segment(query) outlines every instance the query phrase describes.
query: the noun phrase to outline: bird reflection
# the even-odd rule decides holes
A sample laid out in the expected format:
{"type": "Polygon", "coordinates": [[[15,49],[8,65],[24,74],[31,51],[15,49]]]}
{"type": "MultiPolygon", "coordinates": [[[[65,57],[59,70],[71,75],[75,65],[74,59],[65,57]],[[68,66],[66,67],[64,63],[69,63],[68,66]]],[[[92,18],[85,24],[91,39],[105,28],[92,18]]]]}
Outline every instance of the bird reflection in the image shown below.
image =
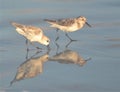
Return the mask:
{"type": "Polygon", "coordinates": [[[43,66],[44,62],[48,61],[48,57],[49,57],[48,53],[45,54],[41,56],[36,57],[32,57],[28,59],[23,63],[19,66],[15,77],[13,80],[12,82],[11,80],[11,86],[14,82],[18,81],[28,78],[32,78],[38,75],[39,73],[40,75],[43,71],[43,66]]]}
{"type": "Polygon", "coordinates": [[[68,47],[72,42],[76,42],[78,40],[72,40],[68,42],[65,47],[68,48],[68,47]]]}
{"type": "MultiPolygon", "coordinates": [[[[50,50],[45,53],[45,54],[38,56],[38,53],[40,52],[38,52],[29,58],[28,57],[28,51],[26,57],[27,57],[26,61],[21,64],[18,68],[15,78],[11,81],[10,86],[15,82],[18,81],[25,79],[32,78],[42,73],[43,71],[43,64],[48,61],[56,61],[63,64],[75,64],[80,66],[84,66],[88,60],[92,59],[90,58],[86,59],[86,60],[82,57],[75,51],[71,50],[67,48],[65,48],[65,50],[59,53],[54,54],[56,55],[50,56],[49,55],[50,51],[51,52],[50,50]]],[[[67,46],[70,45],[71,41],[70,43],[69,42],[67,46]]],[[[60,46],[58,44],[58,50],[60,46]]]]}
{"type": "Polygon", "coordinates": [[[92,58],[90,58],[86,60],[80,56],[77,52],[70,50],[66,49],[68,50],[66,50],[62,52],[58,53],[55,55],[51,57],[49,57],[49,60],[52,61],[56,61],[60,63],[67,64],[71,64],[69,63],[73,64],[76,64],[81,66],[85,65],[87,61],[91,59],[92,58]]]}
{"type": "MultiPolygon", "coordinates": [[[[76,40],[77,41],[72,40],[70,41],[65,45],[65,49],[67,49],[70,45],[71,44],[74,42],[78,41],[76,40]]],[[[60,45],[56,42],[55,42],[57,49],[56,50],[56,54],[57,54],[60,47],[60,45]]]]}

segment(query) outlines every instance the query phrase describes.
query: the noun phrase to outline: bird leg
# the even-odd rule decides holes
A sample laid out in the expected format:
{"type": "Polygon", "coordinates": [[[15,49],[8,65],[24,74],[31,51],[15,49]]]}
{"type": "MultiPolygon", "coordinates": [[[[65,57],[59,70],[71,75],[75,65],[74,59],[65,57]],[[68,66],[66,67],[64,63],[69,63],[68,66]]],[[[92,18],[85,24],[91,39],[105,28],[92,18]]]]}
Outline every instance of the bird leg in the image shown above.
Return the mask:
{"type": "Polygon", "coordinates": [[[27,39],[26,40],[26,45],[27,53],[29,50],[28,44],[29,46],[28,42],[29,43],[27,39]]]}
{"type": "Polygon", "coordinates": [[[51,49],[49,45],[47,45],[47,51],[48,55],[51,49]]]}
{"type": "Polygon", "coordinates": [[[60,29],[56,29],[57,35],[56,39],[55,40],[56,42],[59,38],[58,30],[60,29]]]}
{"type": "Polygon", "coordinates": [[[66,32],[65,34],[69,39],[71,41],[76,41],[78,40],[73,40],[66,32]]]}
{"type": "Polygon", "coordinates": [[[64,47],[68,48],[68,47],[73,41],[70,40],[68,44],[67,42],[67,45],[64,47]]]}
{"type": "Polygon", "coordinates": [[[37,47],[31,42],[32,45],[38,49],[43,49],[38,47],[37,47]]]}
{"type": "Polygon", "coordinates": [[[56,54],[58,54],[58,51],[60,47],[58,43],[57,42],[55,43],[57,47],[56,54]]]}

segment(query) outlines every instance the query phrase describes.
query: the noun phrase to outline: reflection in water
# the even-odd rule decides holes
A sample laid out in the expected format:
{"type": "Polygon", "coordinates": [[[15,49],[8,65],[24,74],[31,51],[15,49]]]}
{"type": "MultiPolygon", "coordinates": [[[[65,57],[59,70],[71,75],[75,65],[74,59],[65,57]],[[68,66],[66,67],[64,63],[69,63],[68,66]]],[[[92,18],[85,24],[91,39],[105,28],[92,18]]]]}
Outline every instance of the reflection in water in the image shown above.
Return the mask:
{"type": "Polygon", "coordinates": [[[72,40],[68,42],[65,47],[68,48],[69,45],[73,42],[77,42],[79,40],[72,40]]]}
{"type": "Polygon", "coordinates": [[[11,83],[11,86],[14,82],[22,80],[26,78],[32,78],[43,72],[43,63],[47,61],[48,61],[48,57],[49,57],[48,53],[45,54],[41,56],[35,57],[33,57],[33,56],[25,61],[25,62],[21,64],[18,68],[16,75],[14,79],[11,83]]]}
{"type": "Polygon", "coordinates": [[[49,57],[49,60],[52,61],[58,61],[59,63],[68,64],[70,63],[75,64],[82,66],[87,63],[85,62],[89,60],[92,58],[90,58],[86,60],[81,57],[77,52],[70,50],[66,50],[64,51],[59,53],[51,57],[49,57]]]}
{"type": "MultiPolygon", "coordinates": [[[[70,40],[65,46],[66,50],[68,48],[71,43],[72,45],[72,42],[77,42],[77,40],[70,40]]],[[[60,47],[58,43],[57,42],[56,40],[55,43],[57,48],[56,53],[57,54],[60,47]]]]}
{"type": "MultiPolygon", "coordinates": [[[[85,65],[88,60],[90,60],[90,58],[86,60],[79,55],[80,54],[75,51],[69,50],[68,50],[66,46],[65,50],[59,53],[54,54],[56,55],[50,56],[49,57],[49,52],[51,51],[47,51],[47,53],[43,55],[36,57],[35,56],[40,52],[38,52],[32,56],[28,59],[26,59],[26,61],[21,64],[18,68],[15,78],[12,80],[10,84],[12,85],[14,82],[29,78],[32,78],[43,72],[43,66],[44,62],[49,61],[56,61],[63,64],[76,64],[80,66],[81,66],[85,65]]],[[[67,46],[70,45],[71,42],[70,41],[67,45],[67,46]]],[[[28,57],[28,53],[27,51],[27,56],[25,57],[28,57]]],[[[59,50],[59,45],[57,45],[58,47],[59,50]]]]}
{"type": "Polygon", "coordinates": [[[85,64],[86,64],[87,61],[91,59],[92,58],[89,58],[86,60],[79,55],[80,54],[75,51],[69,50],[68,51],[68,46],[73,42],[77,42],[75,41],[69,41],[65,46],[65,50],[59,53],[58,52],[60,46],[59,45],[57,42],[55,43],[57,47],[56,53],[57,54],[51,57],[49,57],[49,60],[52,61],[58,61],[59,63],[70,64],[68,63],[76,64],[82,66],[85,64]]]}

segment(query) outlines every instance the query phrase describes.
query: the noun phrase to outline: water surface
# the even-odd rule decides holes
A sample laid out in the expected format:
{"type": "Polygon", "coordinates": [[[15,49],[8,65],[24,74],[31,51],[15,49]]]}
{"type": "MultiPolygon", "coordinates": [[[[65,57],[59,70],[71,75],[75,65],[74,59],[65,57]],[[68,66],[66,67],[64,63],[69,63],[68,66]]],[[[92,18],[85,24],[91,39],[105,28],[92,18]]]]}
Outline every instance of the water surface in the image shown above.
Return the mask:
{"type": "MultiPolygon", "coordinates": [[[[120,66],[120,23],[120,17],[119,19],[120,14],[119,10],[120,10],[120,0],[83,0],[39,0],[26,0],[22,1],[18,0],[0,0],[0,60],[0,92],[60,92],[86,92],[90,91],[95,92],[120,92],[120,72],[119,74],[120,66]],[[25,40],[23,37],[16,32],[14,27],[10,23],[14,21],[20,23],[41,27],[44,31],[46,35],[50,37],[51,41],[50,46],[52,50],[48,53],[45,47],[39,44],[35,43],[35,45],[42,47],[44,51],[36,54],[36,50],[32,50],[27,53],[26,49],[25,40]],[[74,17],[82,16],[80,15],[87,17],[88,23],[92,25],[92,29],[86,26],[80,31],[68,34],[74,39],[77,39],[77,42],[73,42],[68,45],[69,41],[63,32],[59,32],[60,38],[57,42],[57,46],[55,42],[56,34],[55,29],[51,29],[47,23],[42,20],[45,18],[54,19],[74,17]],[[76,55],[83,59],[83,61],[88,60],[88,61],[82,64],[73,59],[72,61],[64,58],[66,50],[71,51],[76,55]],[[18,71],[21,66],[24,67],[23,70],[27,71],[21,79],[14,81],[10,87],[10,84],[16,77],[18,71]],[[63,54],[62,58],[56,59],[54,56],[63,54]],[[46,55],[51,58],[53,59],[47,59],[46,55]],[[26,65],[30,65],[31,65],[28,69],[26,65]],[[30,69],[33,70],[29,73],[30,69]],[[68,46],[66,49],[66,44],[68,46]],[[44,56],[46,58],[43,60],[44,56]],[[92,58],[89,60],[87,59],[92,58]]],[[[30,46],[31,49],[34,49],[34,47],[30,46]]],[[[70,55],[67,53],[68,57],[70,55]]]]}

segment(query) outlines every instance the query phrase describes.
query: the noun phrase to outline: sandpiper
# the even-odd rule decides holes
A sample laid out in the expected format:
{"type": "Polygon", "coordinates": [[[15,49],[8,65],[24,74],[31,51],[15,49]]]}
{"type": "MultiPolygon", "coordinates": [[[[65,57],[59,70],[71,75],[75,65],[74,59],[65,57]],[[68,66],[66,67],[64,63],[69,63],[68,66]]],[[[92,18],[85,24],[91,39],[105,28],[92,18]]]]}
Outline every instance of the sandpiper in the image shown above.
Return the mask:
{"type": "MultiPolygon", "coordinates": [[[[44,45],[49,46],[50,40],[47,36],[45,36],[41,28],[36,27],[28,25],[19,24],[19,23],[12,22],[12,24],[15,28],[16,26],[16,31],[20,34],[26,38],[26,45],[28,43],[28,39],[31,43],[34,42],[39,42],[39,43],[44,45]]],[[[41,48],[37,47],[35,48],[39,49],[41,48]]]]}
{"type": "MultiPolygon", "coordinates": [[[[82,16],[78,16],[80,17],[73,18],[61,19],[56,20],[44,19],[44,21],[47,21],[50,25],[51,23],[51,27],[57,28],[57,33],[59,29],[60,30],[64,31],[67,37],[72,41],[72,40],[68,35],[67,33],[69,32],[73,32],[78,30],[82,28],[83,28],[83,27],[86,23],[90,28],[91,26],[91,25],[87,23],[86,18],[82,16]]],[[[58,40],[59,36],[58,38],[55,39],[58,40]]]]}

